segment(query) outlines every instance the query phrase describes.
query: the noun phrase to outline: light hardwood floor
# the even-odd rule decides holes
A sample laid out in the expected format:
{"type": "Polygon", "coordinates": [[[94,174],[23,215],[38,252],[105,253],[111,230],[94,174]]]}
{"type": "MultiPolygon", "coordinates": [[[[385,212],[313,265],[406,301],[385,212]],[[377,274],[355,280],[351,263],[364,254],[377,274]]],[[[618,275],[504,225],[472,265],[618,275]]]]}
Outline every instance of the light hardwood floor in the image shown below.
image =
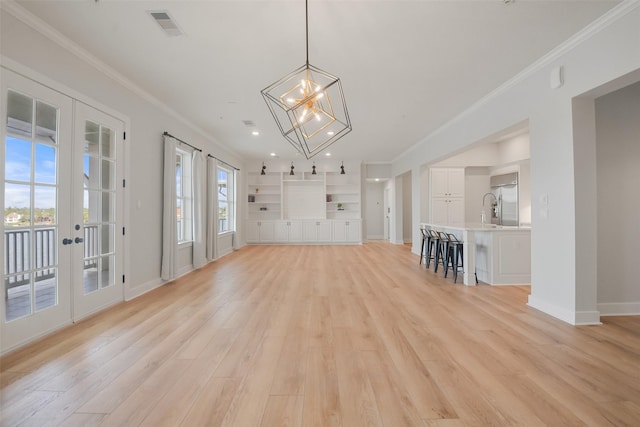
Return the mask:
{"type": "Polygon", "coordinates": [[[526,306],[529,287],[466,287],[425,269],[407,247],[376,242],[358,246],[248,246],[153,292],[117,306],[0,359],[1,426],[218,426],[481,426],[485,425],[564,426],[640,426],[640,317],[603,318],[603,326],[573,327],[526,306]]]}

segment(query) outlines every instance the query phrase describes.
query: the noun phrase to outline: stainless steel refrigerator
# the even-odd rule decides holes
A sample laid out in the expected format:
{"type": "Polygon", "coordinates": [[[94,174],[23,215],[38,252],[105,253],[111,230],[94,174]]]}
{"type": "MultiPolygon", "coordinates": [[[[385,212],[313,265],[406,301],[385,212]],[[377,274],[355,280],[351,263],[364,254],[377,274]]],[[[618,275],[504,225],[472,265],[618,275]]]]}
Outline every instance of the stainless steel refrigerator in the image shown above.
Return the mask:
{"type": "Polygon", "coordinates": [[[518,187],[518,173],[511,173],[509,174],[491,176],[490,181],[491,191],[495,197],[495,201],[492,207],[491,214],[491,223],[506,226],[519,226],[518,187]]]}

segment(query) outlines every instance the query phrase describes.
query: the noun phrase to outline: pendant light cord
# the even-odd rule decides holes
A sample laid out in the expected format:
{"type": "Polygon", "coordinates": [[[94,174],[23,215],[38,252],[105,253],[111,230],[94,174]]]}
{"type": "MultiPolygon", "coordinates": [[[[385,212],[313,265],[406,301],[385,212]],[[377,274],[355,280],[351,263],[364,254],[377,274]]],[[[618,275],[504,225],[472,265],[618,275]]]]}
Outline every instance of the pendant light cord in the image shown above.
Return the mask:
{"type": "Polygon", "coordinates": [[[309,63],[309,40],[308,19],[308,0],[305,0],[305,18],[306,38],[306,64],[308,67],[309,63]]]}

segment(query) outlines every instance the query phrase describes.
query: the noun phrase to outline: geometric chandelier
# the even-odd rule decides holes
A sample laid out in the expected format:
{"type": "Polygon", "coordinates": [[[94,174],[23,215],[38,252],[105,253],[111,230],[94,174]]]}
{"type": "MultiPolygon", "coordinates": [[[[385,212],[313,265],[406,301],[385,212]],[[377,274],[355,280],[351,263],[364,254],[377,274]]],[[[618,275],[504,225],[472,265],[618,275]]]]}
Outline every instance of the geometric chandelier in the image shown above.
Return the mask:
{"type": "Polygon", "coordinates": [[[302,154],[309,159],[325,149],[352,130],[340,79],[310,64],[309,59],[308,0],[305,0],[306,30],[306,63],[261,91],[264,98],[283,136],[302,154]]]}

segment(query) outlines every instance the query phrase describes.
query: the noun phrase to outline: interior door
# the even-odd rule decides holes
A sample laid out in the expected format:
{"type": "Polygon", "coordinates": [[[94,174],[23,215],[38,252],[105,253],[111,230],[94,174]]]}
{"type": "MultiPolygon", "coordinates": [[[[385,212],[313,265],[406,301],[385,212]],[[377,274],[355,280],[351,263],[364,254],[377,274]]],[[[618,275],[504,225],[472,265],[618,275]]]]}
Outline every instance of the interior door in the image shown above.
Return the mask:
{"type": "Polygon", "coordinates": [[[123,201],[123,163],[122,159],[124,126],[123,122],[80,102],[76,102],[75,118],[72,225],[73,243],[73,258],[72,262],[74,299],[73,318],[77,320],[124,299],[123,288],[123,201]]]}
{"type": "Polygon", "coordinates": [[[3,244],[0,248],[0,255],[3,259],[2,284],[3,301],[0,314],[1,330],[0,351],[4,352],[71,322],[71,304],[70,269],[72,252],[70,222],[71,151],[72,147],[72,99],[3,68],[0,72],[2,84],[2,98],[0,175],[3,179],[1,201],[4,208],[3,244]]]}

